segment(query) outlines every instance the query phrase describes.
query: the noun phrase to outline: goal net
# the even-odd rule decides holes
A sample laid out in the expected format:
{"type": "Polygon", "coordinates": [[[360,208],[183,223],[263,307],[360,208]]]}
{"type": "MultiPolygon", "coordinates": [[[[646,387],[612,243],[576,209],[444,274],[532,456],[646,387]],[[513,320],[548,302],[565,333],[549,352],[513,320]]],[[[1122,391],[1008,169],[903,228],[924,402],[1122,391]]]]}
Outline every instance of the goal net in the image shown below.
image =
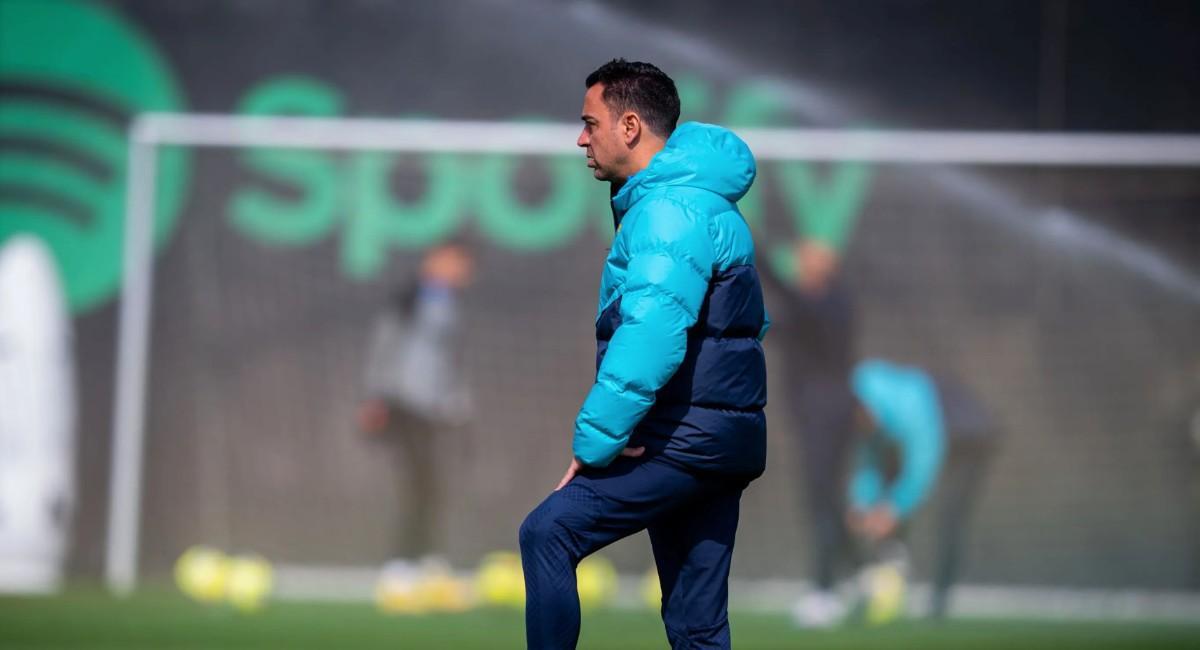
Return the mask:
{"type": "MultiPolygon", "coordinates": [[[[400,288],[412,282],[424,250],[446,240],[464,241],[475,258],[476,276],[461,298],[462,370],[474,405],[467,422],[434,435],[433,543],[458,566],[470,566],[489,550],[513,548],[520,519],[548,491],[569,457],[571,422],[592,377],[594,291],[613,228],[605,188],[588,178],[571,125],[227,116],[143,115],[132,128],[124,282],[121,300],[107,571],[111,586],[127,591],[141,574],[161,572],[194,543],[257,552],[286,565],[376,566],[389,558],[393,539],[409,513],[405,473],[396,449],[361,434],[356,424],[372,322],[400,288]],[[156,153],[170,146],[193,151],[194,185],[176,231],[158,255],[151,254],[156,153]]],[[[1195,475],[1184,424],[1200,398],[1200,285],[1196,270],[1200,221],[1184,219],[1200,208],[1200,139],[1194,137],[739,129],[759,160],[759,181],[741,205],[757,236],[761,264],[786,277],[794,238],[819,237],[838,250],[858,307],[859,352],[953,371],[970,379],[1004,421],[1009,435],[976,520],[973,552],[990,559],[967,576],[978,581],[1089,583],[1089,568],[1112,557],[1146,558],[1109,571],[1136,584],[1177,580],[1158,573],[1187,563],[1198,521],[1187,495],[1195,475]],[[1116,526],[1139,530],[1137,538],[1096,546],[1116,526]]],[[[769,338],[771,459],[767,475],[745,497],[739,574],[751,579],[803,571],[806,544],[796,435],[775,344],[769,338]]],[[[644,571],[647,553],[619,546],[611,552],[623,571],[644,571]]],[[[930,524],[917,520],[916,540],[930,537],[930,524]]]]}

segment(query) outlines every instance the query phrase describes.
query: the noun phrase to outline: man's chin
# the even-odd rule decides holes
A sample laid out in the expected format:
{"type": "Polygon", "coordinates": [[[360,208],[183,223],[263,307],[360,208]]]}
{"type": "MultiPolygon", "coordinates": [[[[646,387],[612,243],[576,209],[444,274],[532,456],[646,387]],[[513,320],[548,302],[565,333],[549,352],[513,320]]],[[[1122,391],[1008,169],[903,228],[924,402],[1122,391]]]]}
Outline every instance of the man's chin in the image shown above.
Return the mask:
{"type": "Polygon", "coordinates": [[[606,172],[601,169],[597,167],[592,167],[593,176],[596,180],[605,181],[611,180],[610,176],[606,172]]]}

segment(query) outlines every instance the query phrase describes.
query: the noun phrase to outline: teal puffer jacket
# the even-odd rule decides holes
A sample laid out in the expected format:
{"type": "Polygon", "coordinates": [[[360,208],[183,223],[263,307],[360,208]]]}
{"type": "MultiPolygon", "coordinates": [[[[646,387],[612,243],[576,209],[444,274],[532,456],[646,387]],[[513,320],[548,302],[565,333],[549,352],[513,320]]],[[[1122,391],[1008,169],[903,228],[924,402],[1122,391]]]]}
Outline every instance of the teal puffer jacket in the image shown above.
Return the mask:
{"type": "Polygon", "coordinates": [[[727,128],[691,122],[680,125],[646,168],[629,179],[612,200],[618,229],[602,274],[597,313],[597,378],[576,419],[573,452],[580,461],[589,466],[606,466],[627,445],[642,446],[694,468],[751,476],[761,474],[765,459],[766,372],[761,341],[768,325],[754,260],[752,233],[735,205],[752,185],[757,169],[749,148],[727,128]]]}

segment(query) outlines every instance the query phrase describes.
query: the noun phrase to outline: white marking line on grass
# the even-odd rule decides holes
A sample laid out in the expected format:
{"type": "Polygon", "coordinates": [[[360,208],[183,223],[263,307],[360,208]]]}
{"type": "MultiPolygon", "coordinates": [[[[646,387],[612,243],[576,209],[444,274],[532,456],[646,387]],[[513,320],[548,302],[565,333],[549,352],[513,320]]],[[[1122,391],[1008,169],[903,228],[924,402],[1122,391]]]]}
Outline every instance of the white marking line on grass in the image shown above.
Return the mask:
{"type": "MultiPolygon", "coordinates": [[[[1078,589],[1068,588],[973,585],[956,586],[952,596],[952,617],[981,619],[1017,619],[1059,621],[1200,622],[1200,593],[1173,591],[1078,589]]],[[[283,601],[306,602],[372,602],[380,570],[376,567],[358,567],[281,565],[275,569],[276,587],[273,597],[283,601]]],[[[804,580],[730,580],[731,609],[767,613],[785,613],[812,585],[804,580]]],[[[647,609],[640,595],[643,575],[622,575],[619,579],[615,609],[647,609]]],[[[911,584],[908,596],[908,614],[915,617],[924,616],[930,587],[923,583],[911,584]]],[[[473,580],[473,572],[456,572],[457,577],[468,582],[473,580]]],[[[851,589],[844,584],[838,591],[846,595],[851,589]]]]}

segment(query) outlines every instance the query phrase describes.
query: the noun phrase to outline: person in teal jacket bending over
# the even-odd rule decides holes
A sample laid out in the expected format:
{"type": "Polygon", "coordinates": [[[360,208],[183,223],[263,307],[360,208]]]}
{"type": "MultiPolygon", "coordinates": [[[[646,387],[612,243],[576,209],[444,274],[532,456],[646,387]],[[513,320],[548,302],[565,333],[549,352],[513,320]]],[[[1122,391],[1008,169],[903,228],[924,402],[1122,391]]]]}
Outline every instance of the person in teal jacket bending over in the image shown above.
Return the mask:
{"type": "Polygon", "coordinates": [[[966,524],[994,450],[999,430],[978,399],[958,381],[933,375],[923,369],[870,358],[857,364],[852,372],[851,387],[859,406],[857,413],[858,426],[865,434],[857,452],[850,484],[848,525],[873,552],[902,534],[904,525],[930,497],[939,482],[942,502],[938,526],[938,553],[934,569],[930,615],[941,618],[947,612],[949,592],[960,565],[966,524]]]}
{"type": "Polygon", "coordinates": [[[574,568],[584,556],[635,532],[648,529],[662,590],[661,615],[672,648],[730,648],[727,583],[743,488],[764,471],[766,444],[766,371],[761,341],[767,327],[751,232],[735,205],[755,180],[756,165],[748,147],[729,130],[708,124],[678,124],[679,98],[673,81],[654,65],[616,59],[587,76],[579,141],[595,178],[612,183],[616,234],[603,270],[596,314],[597,374],[575,422],[572,461],[555,491],[526,517],[519,534],[526,584],[526,625],[528,648],[574,648],[581,626],[574,568]]]}

